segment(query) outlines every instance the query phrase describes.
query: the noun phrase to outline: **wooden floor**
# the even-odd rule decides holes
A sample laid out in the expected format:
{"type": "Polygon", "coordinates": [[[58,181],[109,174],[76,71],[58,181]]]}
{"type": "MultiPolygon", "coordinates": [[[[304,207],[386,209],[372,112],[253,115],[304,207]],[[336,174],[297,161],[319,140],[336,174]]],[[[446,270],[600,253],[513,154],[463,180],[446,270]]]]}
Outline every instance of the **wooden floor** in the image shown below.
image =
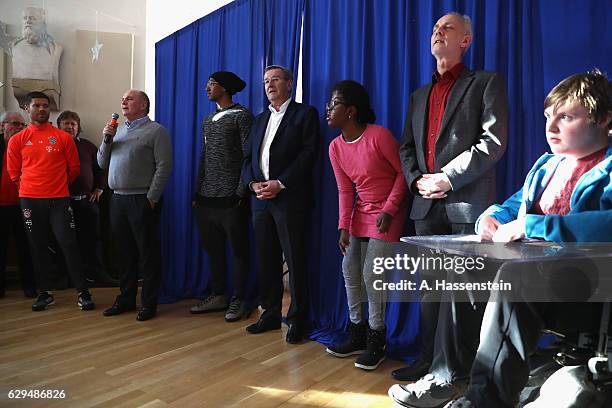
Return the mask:
{"type": "Polygon", "coordinates": [[[189,315],[188,310],[196,301],[184,301],[170,305],[161,305],[157,318],[147,322],[137,322],[133,312],[110,318],[102,317],[102,310],[110,306],[116,294],[116,289],[92,289],[97,309],[88,313],[77,309],[75,292],[70,290],[55,292],[56,304],[43,312],[31,312],[31,299],[25,299],[21,292],[13,291],[0,301],[0,407],[215,407],[392,407],[393,403],[386,394],[393,381],[390,371],[401,366],[401,362],[386,360],[375,372],[366,372],[353,366],[354,358],[339,359],[325,353],[323,345],[309,340],[298,345],[289,345],[284,340],[286,329],[255,335],[246,334],[245,327],[259,316],[233,323],[225,323],[222,312],[205,315],[189,315]],[[7,399],[9,389],[46,390],[64,390],[67,398],[59,400],[7,399]]]}

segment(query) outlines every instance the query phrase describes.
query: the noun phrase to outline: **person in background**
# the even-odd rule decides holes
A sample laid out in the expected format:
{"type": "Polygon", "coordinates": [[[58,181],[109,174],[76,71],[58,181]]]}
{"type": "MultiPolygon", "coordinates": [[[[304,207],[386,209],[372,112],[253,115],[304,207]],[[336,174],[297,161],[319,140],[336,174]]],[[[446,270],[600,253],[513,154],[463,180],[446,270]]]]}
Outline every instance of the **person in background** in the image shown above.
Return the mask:
{"type": "Polygon", "coordinates": [[[333,128],[341,128],[341,134],[332,141],[329,147],[329,156],[334,172],[338,188],[339,214],[339,247],[344,256],[342,266],[349,310],[349,338],[342,343],[330,345],[326,351],[334,356],[343,357],[359,354],[354,366],[367,370],[375,370],[385,358],[386,333],[385,318],[385,291],[374,289],[374,280],[380,277],[373,272],[373,260],[378,257],[392,257],[394,253],[394,243],[398,241],[402,232],[407,212],[407,187],[402,173],[398,152],[399,145],[387,128],[373,124],[375,118],[366,89],[356,81],[346,80],[338,83],[333,88],[330,102],[326,106],[328,125],[333,128]],[[368,322],[364,320],[362,287],[365,287],[368,309],[368,322]]]}
{"type": "Polygon", "coordinates": [[[78,150],[80,165],[80,173],[76,180],[70,185],[71,205],[73,209],[76,223],[77,235],[85,269],[86,279],[90,285],[100,287],[117,286],[118,282],[109,276],[101,260],[100,225],[99,217],[100,213],[99,202],[105,186],[105,174],[97,163],[97,148],[93,143],[79,136],[82,132],[81,121],[77,112],[65,110],[57,118],[57,126],[72,136],[78,150]]]}
{"type": "Polygon", "coordinates": [[[0,165],[1,169],[0,176],[0,297],[4,297],[6,284],[5,273],[7,262],[7,252],[9,240],[12,234],[17,251],[21,280],[21,284],[24,294],[28,299],[37,297],[35,277],[25,229],[19,204],[18,186],[10,179],[7,169],[7,146],[10,138],[22,130],[26,125],[23,116],[17,112],[5,112],[0,115],[0,129],[2,134],[0,138],[0,165]]]}

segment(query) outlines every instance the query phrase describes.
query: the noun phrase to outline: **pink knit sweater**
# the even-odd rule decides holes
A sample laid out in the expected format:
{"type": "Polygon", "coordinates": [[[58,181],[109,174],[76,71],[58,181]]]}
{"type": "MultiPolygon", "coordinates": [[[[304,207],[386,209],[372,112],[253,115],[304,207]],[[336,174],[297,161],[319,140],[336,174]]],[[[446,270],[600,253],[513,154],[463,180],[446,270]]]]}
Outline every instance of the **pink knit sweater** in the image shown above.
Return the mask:
{"type": "Polygon", "coordinates": [[[347,229],[352,236],[376,238],[387,241],[399,241],[407,214],[407,187],[400,165],[397,142],[388,129],[378,125],[368,125],[362,136],[356,140],[349,143],[340,135],[330,142],[329,155],[337,183],[339,198],[339,216],[338,229],[347,229]],[[376,226],[376,219],[382,210],[393,217],[388,233],[380,234],[376,226]],[[355,189],[358,196],[355,202],[355,189]]]}

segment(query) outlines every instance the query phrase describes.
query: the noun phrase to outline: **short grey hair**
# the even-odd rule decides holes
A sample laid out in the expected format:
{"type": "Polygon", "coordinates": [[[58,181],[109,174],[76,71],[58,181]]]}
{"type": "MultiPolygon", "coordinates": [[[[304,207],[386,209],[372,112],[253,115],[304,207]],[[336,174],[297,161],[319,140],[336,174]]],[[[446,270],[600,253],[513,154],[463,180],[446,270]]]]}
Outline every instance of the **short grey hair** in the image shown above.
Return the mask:
{"type": "Polygon", "coordinates": [[[445,15],[450,15],[458,17],[462,19],[464,23],[465,27],[465,33],[471,37],[473,36],[472,29],[472,21],[471,19],[468,15],[464,15],[457,12],[450,12],[445,15]]]}
{"type": "Polygon", "coordinates": [[[11,116],[17,116],[21,117],[21,119],[25,121],[23,116],[20,112],[12,111],[8,111],[0,114],[0,123],[2,123],[6,122],[8,117],[11,116]]]}
{"type": "Polygon", "coordinates": [[[264,68],[264,74],[270,70],[277,69],[278,69],[282,71],[284,75],[284,79],[288,80],[293,81],[293,72],[289,69],[283,66],[279,65],[270,65],[264,68]]]}

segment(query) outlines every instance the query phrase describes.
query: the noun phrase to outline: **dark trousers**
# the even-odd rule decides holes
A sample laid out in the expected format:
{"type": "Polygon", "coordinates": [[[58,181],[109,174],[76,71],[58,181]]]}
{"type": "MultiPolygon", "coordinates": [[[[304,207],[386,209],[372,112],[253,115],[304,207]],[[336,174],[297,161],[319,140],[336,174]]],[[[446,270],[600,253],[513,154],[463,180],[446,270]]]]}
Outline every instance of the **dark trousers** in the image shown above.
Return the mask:
{"type": "MultiPolygon", "coordinates": [[[[417,236],[439,235],[474,234],[474,223],[450,223],[445,209],[444,200],[435,200],[426,217],[421,220],[415,220],[415,231],[417,236]]],[[[432,298],[433,294],[427,291],[421,291],[420,318],[420,328],[422,348],[421,355],[422,360],[432,362],[434,357],[434,348],[436,332],[438,326],[440,307],[440,302],[436,301],[432,298]]],[[[427,257],[433,255],[427,250],[421,250],[426,252],[427,257]]],[[[434,277],[424,276],[423,279],[428,280],[434,277]]],[[[459,308],[464,308],[462,304],[459,308]]]]}
{"type": "Polygon", "coordinates": [[[51,258],[48,249],[52,233],[63,253],[70,278],[78,292],[88,289],[83,276],[82,261],[78,245],[73,212],[69,198],[21,198],[22,213],[33,259],[38,289],[42,291],[52,290],[50,279],[49,265],[51,265],[51,258]]]}
{"type": "Polygon", "coordinates": [[[21,210],[18,204],[10,206],[0,206],[0,294],[5,293],[5,272],[7,260],[7,249],[9,241],[9,236],[13,236],[17,251],[21,280],[21,285],[23,290],[36,290],[35,277],[31,259],[27,235],[24,226],[21,210]]]}
{"type": "Polygon", "coordinates": [[[233,260],[233,284],[234,290],[233,295],[241,299],[245,297],[245,289],[249,271],[248,208],[242,203],[230,208],[212,208],[196,204],[194,211],[203,245],[211,260],[210,288],[213,295],[224,295],[226,290],[227,263],[226,256],[226,244],[228,240],[232,248],[233,260]]]}
{"type": "MultiPolygon", "coordinates": [[[[475,294],[468,290],[463,291],[452,291],[443,293],[439,306],[435,334],[432,365],[429,372],[439,378],[451,383],[459,381],[467,382],[469,378],[471,369],[478,349],[481,324],[486,306],[486,302],[474,302],[475,294]]],[[[470,273],[458,274],[450,269],[442,279],[452,283],[472,280],[470,273]]],[[[481,280],[490,270],[486,269],[476,272],[481,280]]],[[[494,270],[489,279],[493,280],[495,275],[494,270]]]]}
{"type": "Polygon", "coordinates": [[[114,249],[115,253],[114,258],[119,272],[121,293],[117,301],[127,308],[135,305],[138,287],[139,270],[143,279],[141,298],[142,307],[156,309],[158,294],[161,282],[161,263],[159,235],[158,229],[161,206],[161,200],[152,210],[146,194],[122,195],[114,193],[112,197],[110,215],[114,249]]]}
{"type": "Polygon", "coordinates": [[[76,229],[79,246],[82,255],[84,267],[84,272],[86,277],[92,279],[102,275],[104,268],[101,259],[101,250],[100,233],[99,216],[100,212],[98,203],[89,201],[88,199],[75,200],[71,198],[71,205],[74,211],[74,215],[77,228],[76,229]]]}
{"type": "MultiPolygon", "coordinates": [[[[519,302],[510,300],[510,295],[500,290],[487,306],[482,323],[480,335],[481,341],[470,374],[470,385],[466,395],[478,408],[508,408],[517,406],[521,391],[528,381],[530,369],[529,358],[535,351],[544,328],[555,330],[570,336],[579,332],[598,333],[601,316],[602,303],[560,302],[549,303],[543,302],[519,302]]],[[[495,279],[510,282],[526,270],[524,263],[519,268],[508,264],[500,268],[495,279]]],[[[577,279],[572,283],[572,276],[565,275],[563,279],[553,278],[552,285],[561,280],[567,287],[570,295],[580,291],[582,283],[577,279]]],[[[568,261],[556,261],[558,265],[547,263],[534,263],[533,274],[540,267],[563,269],[568,261]]]]}
{"type": "Polygon", "coordinates": [[[309,221],[307,211],[283,211],[269,204],[265,209],[253,211],[253,220],[256,242],[258,278],[258,285],[262,307],[266,310],[262,318],[281,319],[283,289],[282,274],[283,252],[286,259],[289,271],[289,278],[291,297],[291,303],[286,317],[288,322],[292,321],[306,323],[308,312],[308,286],[307,273],[308,229],[309,221]]]}

